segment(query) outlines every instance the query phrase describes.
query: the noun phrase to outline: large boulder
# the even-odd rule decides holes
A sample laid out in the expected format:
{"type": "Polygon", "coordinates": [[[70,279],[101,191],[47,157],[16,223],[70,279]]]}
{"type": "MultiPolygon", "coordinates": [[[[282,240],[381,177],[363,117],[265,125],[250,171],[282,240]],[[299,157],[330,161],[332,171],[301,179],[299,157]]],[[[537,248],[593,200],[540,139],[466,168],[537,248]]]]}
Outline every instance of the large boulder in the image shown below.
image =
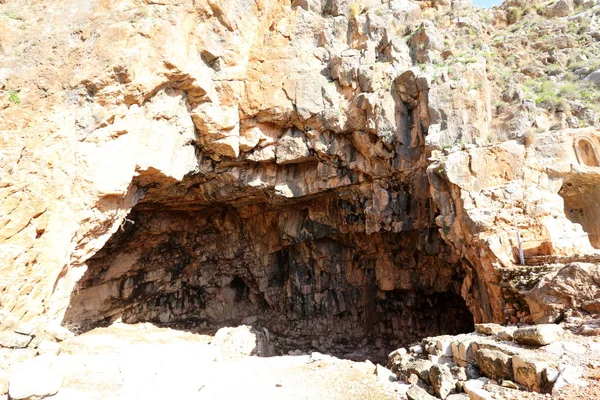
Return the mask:
{"type": "Polygon", "coordinates": [[[516,382],[534,391],[540,392],[542,387],[542,376],[545,369],[549,367],[549,363],[547,359],[539,355],[520,354],[512,357],[512,362],[514,377],[516,382]]]}
{"type": "Polygon", "coordinates": [[[587,76],[585,79],[592,82],[597,86],[600,87],[600,69],[598,69],[587,76]]]}
{"type": "Polygon", "coordinates": [[[513,334],[513,338],[517,343],[532,346],[543,346],[554,342],[559,339],[563,331],[560,326],[552,324],[546,324],[542,325],[538,325],[525,327],[517,329],[513,334]]]}
{"type": "Polygon", "coordinates": [[[540,279],[537,285],[528,292],[525,297],[529,307],[533,321],[537,323],[554,323],[559,321],[566,311],[576,309],[588,312],[600,312],[600,304],[598,300],[600,296],[600,266],[596,264],[584,263],[572,263],[554,273],[549,274],[540,279]]]}
{"type": "Polygon", "coordinates": [[[504,379],[513,380],[512,361],[512,357],[505,354],[499,351],[487,349],[479,349],[476,354],[478,366],[485,376],[497,380],[504,379]]]}
{"type": "Polygon", "coordinates": [[[442,399],[446,399],[448,395],[452,392],[455,387],[455,379],[454,379],[450,369],[447,365],[434,364],[429,371],[429,376],[431,384],[436,394],[442,399]]]}
{"type": "Polygon", "coordinates": [[[226,327],[219,329],[215,335],[211,344],[220,348],[223,354],[231,357],[255,355],[262,356],[268,356],[270,352],[268,342],[265,334],[249,326],[242,325],[237,327],[226,327]]]}
{"type": "Polygon", "coordinates": [[[560,0],[549,8],[547,16],[550,18],[559,17],[564,17],[569,15],[574,9],[574,5],[572,0],[560,0]]]}

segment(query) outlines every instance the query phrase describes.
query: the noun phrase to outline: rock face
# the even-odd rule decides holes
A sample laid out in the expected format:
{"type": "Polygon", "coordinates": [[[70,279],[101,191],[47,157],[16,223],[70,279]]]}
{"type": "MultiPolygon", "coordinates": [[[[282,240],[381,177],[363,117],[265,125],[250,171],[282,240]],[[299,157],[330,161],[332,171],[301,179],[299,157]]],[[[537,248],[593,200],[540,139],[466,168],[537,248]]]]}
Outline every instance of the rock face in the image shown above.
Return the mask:
{"type": "MultiPolygon", "coordinates": [[[[502,22],[512,19],[507,10],[473,10],[469,1],[402,1],[351,3],[346,1],[228,1],[138,2],[75,1],[56,5],[34,0],[16,10],[12,1],[0,4],[3,28],[0,111],[0,262],[3,271],[0,298],[0,330],[13,331],[28,322],[42,330],[60,323],[85,330],[121,319],[217,328],[249,318],[273,333],[291,337],[325,335],[341,342],[369,338],[407,343],[423,336],[472,331],[474,322],[525,322],[552,319],[559,308],[581,309],[558,294],[551,313],[538,304],[545,295],[530,290],[555,267],[529,268],[520,265],[518,241],[528,262],[538,257],[559,257],[594,254],[600,243],[598,188],[600,139],[591,91],[587,99],[568,97],[569,110],[540,86],[534,100],[525,97],[530,78],[545,75],[545,65],[575,65],[580,46],[596,50],[594,27],[555,38],[553,24],[569,24],[561,18],[542,22],[530,42],[517,37],[502,22]],[[516,71],[517,86],[505,92],[503,70],[516,71]],[[497,41],[483,22],[492,19],[506,39],[497,41]],[[518,43],[534,56],[511,57],[518,43]],[[70,23],[58,25],[52,15],[59,15],[70,23]],[[494,51],[507,56],[496,66],[494,51]],[[473,34],[482,40],[464,40],[473,34]]],[[[455,353],[464,366],[477,355],[463,342],[437,350],[455,353]]],[[[551,10],[558,17],[574,12],[571,1],[558,1],[551,10]]],[[[583,9],[579,18],[587,21],[595,11],[583,9]]],[[[593,303],[585,303],[582,313],[595,310],[593,303]]]]}

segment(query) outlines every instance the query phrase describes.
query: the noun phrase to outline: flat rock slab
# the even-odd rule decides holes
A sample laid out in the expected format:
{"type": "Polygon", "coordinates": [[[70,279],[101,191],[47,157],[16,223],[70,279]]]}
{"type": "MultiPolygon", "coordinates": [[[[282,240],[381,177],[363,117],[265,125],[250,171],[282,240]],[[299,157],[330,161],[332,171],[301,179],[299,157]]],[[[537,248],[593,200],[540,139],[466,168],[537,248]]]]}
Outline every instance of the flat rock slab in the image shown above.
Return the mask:
{"type": "Polygon", "coordinates": [[[409,400],[436,400],[438,399],[434,396],[430,395],[427,391],[418,386],[414,385],[408,389],[408,390],[406,394],[409,400]]]}
{"type": "Polygon", "coordinates": [[[26,348],[31,341],[32,337],[28,335],[10,331],[0,331],[0,347],[11,348],[26,348]]]}
{"type": "Polygon", "coordinates": [[[532,346],[542,346],[547,345],[556,341],[559,339],[563,331],[560,326],[552,324],[544,324],[540,325],[530,326],[517,329],[513,334],[513,338],[517,343],[532,346]]]}
{"type": "Polygon", "coordinates": [[[63,378],[62,369],[59,361],[57,357],[52,355],[42,355],[26,361],[16,368],[11,376],[9,384],[9,395],[13,400],[27,399],[31,397],[45,397],[57,393],[62,384],[63,378]]]}
{"type": "Polygon", "coordinates": [[[504,379],[513,380],[512,357],[496,350],[484,349],[480,349],[477,353],[477,362],[480,369],[486,377],[497,380],[504,379]]]}

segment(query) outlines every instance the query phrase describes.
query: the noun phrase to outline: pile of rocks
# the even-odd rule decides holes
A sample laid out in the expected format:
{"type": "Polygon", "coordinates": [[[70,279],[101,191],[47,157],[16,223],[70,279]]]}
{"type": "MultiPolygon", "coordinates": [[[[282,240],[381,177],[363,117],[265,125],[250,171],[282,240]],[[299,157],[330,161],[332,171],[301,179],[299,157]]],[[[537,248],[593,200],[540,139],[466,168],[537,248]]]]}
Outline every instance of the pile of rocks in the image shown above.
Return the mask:
{"type": "Polygon", "coordinates": [[[404,382],[407,397],[412,400],[443,399],[466,399],[523,398],[523,391],[558,394],[567,384],[586,385],[582,377],[584,370],[577,358],[584,354],[588,360],[600,356],[600,349],[592,343],[581,344],[570,340],[568,332],[562,326],[550,324],[520,327],[510,327],[493,324],[476,324],[476,332],[452,336],[447,335],[423,339],[421,343],[408,349],[400,348],[390,354],[388,367],[394,372],[399,381],[404,382]]]}

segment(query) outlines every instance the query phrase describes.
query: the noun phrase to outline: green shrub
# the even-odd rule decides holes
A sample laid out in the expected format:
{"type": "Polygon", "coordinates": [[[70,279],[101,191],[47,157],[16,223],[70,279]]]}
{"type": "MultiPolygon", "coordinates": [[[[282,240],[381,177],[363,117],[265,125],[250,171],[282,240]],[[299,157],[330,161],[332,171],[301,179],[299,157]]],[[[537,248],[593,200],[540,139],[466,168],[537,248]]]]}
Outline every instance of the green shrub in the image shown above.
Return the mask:
{"type": "Polygon", "coordinates": [[[7,90],[8,97],[10,101],[17,105],[21,104],[21,100],[17,91],[9,90],[7,90]]]}
{"type": "Polygon", "coordinates": [[[521,18],[523,14],[523,10],[521,8],[517,7],[510,7],[508,10],[508,20],[509,24],[513,24],[519,21],[521,18]]]}

